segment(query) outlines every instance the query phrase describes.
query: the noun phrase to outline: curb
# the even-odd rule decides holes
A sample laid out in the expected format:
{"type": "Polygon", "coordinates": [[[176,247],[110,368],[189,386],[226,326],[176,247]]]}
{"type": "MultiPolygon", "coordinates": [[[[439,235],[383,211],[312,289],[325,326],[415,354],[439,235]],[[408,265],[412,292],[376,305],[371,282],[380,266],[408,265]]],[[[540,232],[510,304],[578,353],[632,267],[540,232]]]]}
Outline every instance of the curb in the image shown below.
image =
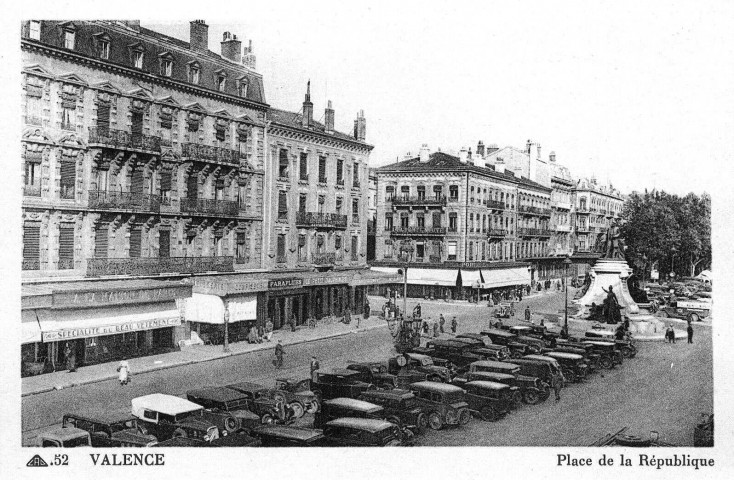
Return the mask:
{"type": "MultiPolygon", "coordinates": [[[[136,375],[183,366],[211,361],[229,357],[254,353],[271,348],[269,347],[257,347],[253,349],[240,352],[222,352],[218,355],[192,360],[184,360],[179,362],[158,366],[144,368],[135,373],[136,375]]],[[[42,387],[38,389],[21,393],[21,397],[25,397],[50,392],[55,390],[59,390],[111,380],[117,378],[116,374],[59,385],[51,387],[42,387]]],[[[316,338],[300,340],[292,342],[283,342],[283,346],[297,345],[322,340],[340,337],[356,333],[360,333],[386,327],[387,323],[376,325],[375,326],[365,327],[349,331],[335,333],[316,338]]]]}

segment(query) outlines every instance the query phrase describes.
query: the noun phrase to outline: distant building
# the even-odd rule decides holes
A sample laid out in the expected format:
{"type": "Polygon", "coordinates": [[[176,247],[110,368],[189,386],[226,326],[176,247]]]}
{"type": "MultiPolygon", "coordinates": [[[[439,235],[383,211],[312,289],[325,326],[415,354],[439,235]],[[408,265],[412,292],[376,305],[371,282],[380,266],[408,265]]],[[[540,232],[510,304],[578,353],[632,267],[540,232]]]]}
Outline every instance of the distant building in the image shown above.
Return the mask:
{"type": "Polygon", "coordinates": [[[368,224],[367,247],[367,261],[371,263],[376,257],[376,226],[377,204],[377,177],[375,168],[370,168],[369,171],[368,198],[368,224]]]}
{"type": "Polygon", "coordinates": [[[576,247],[577,252],[591,252],[599,239],[604,235],[613,222],[621,218],[624,203],[624,199],[620,193],[610,185],[599,185],[594,177],[590,179],[581,179],[577,181],[572,189],[573,211],[575,219],[576,247]]]}

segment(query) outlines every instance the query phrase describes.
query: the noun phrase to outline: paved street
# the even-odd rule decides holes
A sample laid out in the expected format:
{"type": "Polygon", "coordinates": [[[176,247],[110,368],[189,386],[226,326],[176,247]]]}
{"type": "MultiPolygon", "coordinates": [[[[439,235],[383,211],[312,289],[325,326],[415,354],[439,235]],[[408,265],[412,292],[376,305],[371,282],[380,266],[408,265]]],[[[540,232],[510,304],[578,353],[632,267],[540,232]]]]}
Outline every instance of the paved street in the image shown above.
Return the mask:
{"type": "MultiPolygon", "coordinates": [[[[711,327],[697,325],[693,345],[656,342],[638,343],[638,356],[612,371],[594,375],[584,384],[570,386],[562,391],[562,400],[556,404],[552,400],[536,406],[524,406],[496,424],[474,419],[467,427],[427,433],[419,438],[419,445],[586,445],[607,433],[629,426],[631,432],[646,436],[650,430],[658,431],[662,440],[681,445],[692,445],[692,430],[700,412],[711,412],[713,407],[713,384],[711,338],[711,327]]],[[[362,333],[286,347],[285,368],[277,373],[271,363],[272,351],[262,351],[137,375],[127,387],[120,387],[116,381],[108,381],[24,397],[22,401],[24,444],[30,444],[38,428],[57,423],[64,412],[74,412],[92,415],[105,411],[129,412],[131,398],[153,392],[179,395],[192,388],[249,380],[271,385],[277,375],[307,377],[310,355],[317,355],[323,367],[343,365],[348,360],[385,360],[393,353],[392,340],[386,327],[362,333]]],[[[437,317],[442,311],[447,318],[447,330],[451,316],[456,315],[459,322],[459,331],[477,331],[487,324],[490,308],[465,303],[421,302],[424,316],[437,317]]],[[[516,307],[518,318],[527,303],[534,312],[557,313],[563,302],[563,295],[555,293],[532,297],[516,307]]],[[[408,300],[408,306],[411,310],[415,301],[408,300]]]]}

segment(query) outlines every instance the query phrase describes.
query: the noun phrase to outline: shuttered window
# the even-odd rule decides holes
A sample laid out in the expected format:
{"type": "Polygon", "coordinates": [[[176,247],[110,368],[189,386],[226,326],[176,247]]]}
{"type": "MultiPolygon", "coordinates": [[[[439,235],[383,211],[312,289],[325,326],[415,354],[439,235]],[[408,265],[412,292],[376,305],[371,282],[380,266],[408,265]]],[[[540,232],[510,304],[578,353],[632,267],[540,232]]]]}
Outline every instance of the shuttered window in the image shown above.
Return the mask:
{"type": "Polygon", "coordinates": [[[61,224],[59,227],[59,249],[58,254],[59,260],[58,269],[73,269],[74,257],[74,234],[75,228],[73,224],[61,224]]]}
{"type": "Polygon", "coordinates": [[[159,258],[166,258],[170,257],[170,231],[166,230],[161,230],[159,233],[159,258]]]}
{"type": "Polygon", "coordinates": [[[104,130],[108,130],[110,125],[110,106],[108,103],[104,103],[100,102],[98,105],[97,114],[97,128],[104,130]]]}
{"type": "Polygon", "coordinates": [[[131,132],[134,134],[143,134],[143,113],[134,111],[131,118],[132,122],[131,132]]]}
{"type": "Polygon", "coordinates": [[[247,255],[246,248],[246,232],[237,232],[236,237],[236,254],[237,258],[245,259],[247,255]]]}
{"type": "Polygon", "coordinates": [[[307,162],[308,158],[308,154],[304,152],[303,151],[300,155],[299,170],[299,175],[301,180],[308,180],[307,162]]]}
{"type": "Polygon", "coordinates": [[[142,195],[144,188],[144,179],[143,170],[142,166],[135,168],[132,174],[131,179],[131,185],[130,190],[133,195],[142,195]]]}
{"type": "Polygon", "coordinates": [[[276,259],[278,263],[283,263],[287,260],[285,258],[286,240],[286,236],[283,234],[279,234],[277,238],[277,259],[276,259]]]}
{"type": "Polygon", "coordinates": [[[160,174],[161,195],[165,203],[168,204],[166,200],[170,199],[170,192],[172,188],[172,173],[169,171],[163,170],[160,174]]]}
{"type": "Polygon", "coordinates": [[[281,220],[287,219],[288,214],[287,195],[287,191],[279,191],[278,208],[278,219],[281,220]]]}
{"type": "Polygon", "coordinates": [[[356,236],[352,236],[351,239],[351,260],[355,261],[357,260],[358,248],[358,237],[356,236]]]}
{"type": "Polygon", "coordinates": [[[187,198],[196,200],[198,196],[198,179],[196,174],[191,174],[187,180],[187,198]]]}
{"type": "Polygon", "coordinates": [[[96,258],[107,258],[108,254],[108,245],[109,241],[108,236],[108,223],[98,223],[95,228],[95,247],[94,254],[96,258]]]}
{"type": "Polygon", "coordinates": [[[141,255],[142,229],[140,225],[135,225],[130,227],[130,247],[129,254],[130,258],[139,258],[141,255]]]}
{"type": "Polygon", "coordinates": [[[40,267],[40,223],[26,223],[23,228],[23,270],[38,270],[40,267]]]}
{"type": "Polygon", "coordinates": [[[60,164],[60,168],[61,178],[60,177],[61,198],[66,199],[74,199],[76,175],[76,163],[72,157],[62,157],[60,164]]]}

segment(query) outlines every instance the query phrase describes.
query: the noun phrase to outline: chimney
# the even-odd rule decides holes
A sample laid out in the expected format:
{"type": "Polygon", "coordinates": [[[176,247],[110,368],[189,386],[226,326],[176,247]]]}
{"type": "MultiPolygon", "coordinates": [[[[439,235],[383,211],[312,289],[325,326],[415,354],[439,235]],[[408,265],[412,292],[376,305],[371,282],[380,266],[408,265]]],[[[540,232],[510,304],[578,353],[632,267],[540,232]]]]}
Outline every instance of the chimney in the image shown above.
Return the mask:
{"type": "Polygon", "coordinates": [[[221,56],[226,59],[237,63],[241,63],[242,59],[241,47],[242,43],[236,36],[229,32],[224,32],[223,36],[223,40],[221,43],[221,56]]]}
{"type": "Polygon", "coordinates": [[[483,143],[484,142],[480,140],[478,143],[476,151],[477,155],[483,158],[485,154],[485,147],[483,143]]]}
{"type": "Polygon", "coordinates": [[[467,163],[471,165],[475,164],[474,163],[474,161],[471,148],[469,148],[467,156],[467,163]]]}
{"type": "Polygon", "coordinates": [[[364,142],[366,138],[366,120],[364,116],[364,111],[360,110],[357,115],[357,118],[354,123],[354,137],[356,140],[364,142]]]}
{"type": "Polygon", "coordinates": [[[503,159],[498,157],[495,162],[494,167],[495,165],[495,171],[499,172],[500,173],[505,173],[505,163],[503,159]]]}
{"type": "Polygon", "coordinates": [[[539,145],[531,140],[527,140],[528,166],[528,171],[527,178],[531,180],[536,181],[536,177],[537,167],[536,163],[539,158],[539,145]]]}
{"type": "Polygon", "coordinates": [[[252,41],[253,40],[249,40],[249,46],[245,50],[242,60],[243,65],[254,70],[256,69],[256,57],[253,52],[252,41]]]}
{"type": "Polygon", "coordinates": [[[536,157],[539,161],[542,157],[541,156],[541,146],[538,142],[537,147],[537,157],[536,157]]]}
{"type": "Polygon", "coordinates": [[[404,156],[404,159],[402,160],[411,160],[413,157],[411,152],[407,152],[404,156]]]}
{"type": "Polygon", "coordinates": [[[423,144],[420,149],[419,157],[421,163],[425,163],[429,161],[430,151],[430,150],[427,144],[423,144]]]}
{"type": "Polygon", "coordinates": [[[486,153],[488,155],[493,153],[499,150],[499,148],[497,144],[492,144],[488,145],[486,153]]]}
{"type": "Polygon", "coordinates": [[[549,155],[549,158],[550,162],[555,162],[556,160],[556,155],[554,151],[551,151],[549,155]]]}
{"type": "Polygon", "coordinates": [[[305,95],[305,99],[303,103],[303,107],[302,126],[309,128],[313,126],[313,105],[310,100],[310,79],[307,84],[307,91],[305,95]]]}
{"type": "Polygon", "coordinates": [[[467,163],[468,151],[466,148],[467,147],[462,147],[460,151],[459,152],[459,158],[460,162],[465,163],[467,163]]]}
{"type": "Polygon", "coordinates": [[[195,51],[206,52],[209,50],[208,43],[208,25],[202,20],[195,20],[190,23],[190,48],[195,51]]]}
{"type": "Polygon", "coordinates": [[[140,30],[140,20],[126,20],[119,22],[125,25],[127,27],[131,29],[139,32],[140,30]]]}
{"type": "Polygon", "coordinates": [[[327,103],[327,107],[325,110],[325,133],[331,134],[334,133],[334,111],[332,107],[332,103],[330,99],[327,103]]]}

